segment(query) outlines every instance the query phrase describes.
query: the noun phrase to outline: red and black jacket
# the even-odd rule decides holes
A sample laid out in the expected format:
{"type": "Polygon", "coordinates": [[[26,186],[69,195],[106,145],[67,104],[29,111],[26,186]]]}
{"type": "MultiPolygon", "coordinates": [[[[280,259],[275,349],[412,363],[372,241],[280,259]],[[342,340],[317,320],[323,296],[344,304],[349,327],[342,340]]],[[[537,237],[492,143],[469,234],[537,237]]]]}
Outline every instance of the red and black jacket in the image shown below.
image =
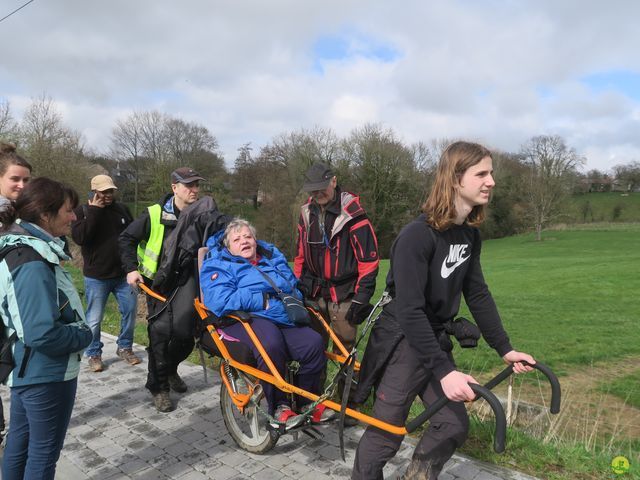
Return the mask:
{"type": "Polygon", "coordinates": [[[372,226],[359,202],[359,197],[347,192],[342,192],[337,188],[334,200],[327,205],[323,216],[319,207],[311,198],[302,206],[298,226],[298,237],[296,255],[294,262],[294,273],[299,279],[299,287],[306,297],[315,299],[321,296],[327,300],[338,302],[351,298],[358,302],[367,303],[374,293],[379,260],[377,240],[372,226]]]}

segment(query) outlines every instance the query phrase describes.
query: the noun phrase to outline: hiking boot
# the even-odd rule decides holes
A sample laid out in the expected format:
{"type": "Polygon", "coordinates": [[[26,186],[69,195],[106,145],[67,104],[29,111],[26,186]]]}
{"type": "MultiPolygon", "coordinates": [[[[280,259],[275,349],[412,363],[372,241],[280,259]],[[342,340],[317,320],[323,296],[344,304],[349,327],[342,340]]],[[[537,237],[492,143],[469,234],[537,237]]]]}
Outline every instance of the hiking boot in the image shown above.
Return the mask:
{"type": "MultiPolygon", "coordinates": [[[[345,414],[344,422],[344,426],[347,427],[352,427],[356,426],[360,423],[359,422],[356,418],[349,416],[345,414]]],[[[347,407],[354,410],[359,410],[359,406],[356,404],[349,403],[348,402],[347,407]]]]}
{"type": "Polygon", "coordinates": [[[164,413],[172,411],[175,409],[170,397],[169,392],[160,392],[153,395],[154,404],[158,412],[164,413]]]}
{"type": "Polygon", "coordinates": [[[333,420],[336,416],[336,412],[322,404],[318,404],[315,408],[312,413],[311,418],[311,422],[314,424],[318,424],[326,422],[333,420]]]}
{"type": "Polygon", "coordinates": [[[353,427],[358,425],[360,423],[359,422],[356,418],[348,416],[345,416],[344,422],[344,426],[347,427],[353,427]]]}
{"type": "Polygon", "coordinates": [[[135,365],[141,363],[141,359],[130,349],[122,349],[118,348],[116,352],[117,356],[119,357],[131,365],[135,365]]]}
{"type": "Polygon", "coordinates": [[[101,355],[96,355],[94,356],[90,356],[88,360],[88,364],[89,368],[92,372],[102,372],[104,368],[104,365],[101,358],[101,355]]]}
{"type": "MultiPolygon", "coordinates": [[[[304,422],[304,416],[299,415],[292,410],[289,405],[279,405],[276,410],[273,416],[275,420],[281,424],[284,424],[287,429],[296,427],[304,422]]],[[[271,424],[271,426],[277,429],[281,426],[278,424],[271,424]]]]}
{"type": "Polygon", "coordinates": [[[171,389],[176,392],[181,393],[186,392],[188,388],[186,384],[177,373],[168,375],[168,382],[171,389]]]}

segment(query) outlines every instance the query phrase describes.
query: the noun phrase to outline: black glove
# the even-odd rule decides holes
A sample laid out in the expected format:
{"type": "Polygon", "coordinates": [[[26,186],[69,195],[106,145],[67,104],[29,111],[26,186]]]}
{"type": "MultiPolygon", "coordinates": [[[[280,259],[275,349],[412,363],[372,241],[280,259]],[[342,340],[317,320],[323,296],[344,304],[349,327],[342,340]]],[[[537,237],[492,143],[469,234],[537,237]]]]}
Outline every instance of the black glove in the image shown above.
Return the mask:
{"type": "Polygon", "coordinates": [[[361,324],[369,315],[374,308],[371,304],[367,303],[363,304],[355,301],[352,301],[350,308],[347,312],[345,317],[349,324],[353,326],[361,324]]]}
{"type": "Polygon", "coordinates": [[[478,340],[481,336],[481,333],[479,329],[475,324],[464,318],[461,317],[453,321],[445,322],[445,329],[448,334],[454,335],[462,348],[473,348],[477,346],[478,340]]]}

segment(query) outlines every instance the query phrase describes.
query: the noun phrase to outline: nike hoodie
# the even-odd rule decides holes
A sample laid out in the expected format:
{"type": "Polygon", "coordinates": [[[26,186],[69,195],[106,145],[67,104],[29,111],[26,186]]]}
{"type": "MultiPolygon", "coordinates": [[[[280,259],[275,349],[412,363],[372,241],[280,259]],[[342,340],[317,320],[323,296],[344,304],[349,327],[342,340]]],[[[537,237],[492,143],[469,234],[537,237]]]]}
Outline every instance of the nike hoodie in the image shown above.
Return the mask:
{"type": "Polygon", "coordinates": [[[437,335],[443,328],[442,324],[458,315],[462,294],[486,342],[502,356],[512,350],[507,334],[504,330],[494,301],[485,282],[480,263],[481,242],[478,229],[467,225],[455,225],[442,232],[433,229],[426,221],[426,217],[422,215],[402,229],[392,246],[390,259],[391,267],[385,284],[394,300],[385,307],[384,317],[396,322],[415,353],[426,368],[432,370],[439,380],[456,368],[448,354],[441,350],[437,335]]]}

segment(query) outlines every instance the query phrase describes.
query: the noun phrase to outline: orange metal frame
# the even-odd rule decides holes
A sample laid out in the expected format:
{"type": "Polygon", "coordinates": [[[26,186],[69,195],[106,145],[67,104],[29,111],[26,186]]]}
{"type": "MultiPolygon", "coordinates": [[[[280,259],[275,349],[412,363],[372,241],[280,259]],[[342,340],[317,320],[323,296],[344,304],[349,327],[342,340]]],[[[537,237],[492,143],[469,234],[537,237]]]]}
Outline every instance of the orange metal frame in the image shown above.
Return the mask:
{"type": "MultiPolygon", "coordinates": [[[[207,329],[223,358],[229,365],[260,380],[264,381],[273,385],[281,391],[298,395],[308,399],[313,402],[319,400],[319,396],[290,384],[284,380],[271,360],[260,341],[248,322],[244,322],[239,318],[229,315],[241,323],[262,357],[270,372],[265,372],[234,360],[229,353],[220,336],[212,325],[207,325],[207,329]]],[[[347,415],[360,421],[391,433],[399,435],[407,435],[406,427],[389,424],[350,408],[346,408],[347,415]]],[[[330,335],[334,343],[342,353],[341,355],[325,352],[328,357],[343,364],[348,356],[347,350],[324,320],[320,314],[314,310],[310,309],[330,335]]],[[[253,391],[252,387],[249,394],[234,394],[221,366],[222,377],[235,405],[241,410],[246,406],[253,391]]],[[[201,319],[207,318],[209,312],[199,299],[194,299],[194,305],[201,319]]],[[[341,405],[331,400],[325,400],[321,403],[335,411],[341,411],[341,405]]],[[[360,365],[357,361],[354,368],[359,369],[360,365]]]]}

